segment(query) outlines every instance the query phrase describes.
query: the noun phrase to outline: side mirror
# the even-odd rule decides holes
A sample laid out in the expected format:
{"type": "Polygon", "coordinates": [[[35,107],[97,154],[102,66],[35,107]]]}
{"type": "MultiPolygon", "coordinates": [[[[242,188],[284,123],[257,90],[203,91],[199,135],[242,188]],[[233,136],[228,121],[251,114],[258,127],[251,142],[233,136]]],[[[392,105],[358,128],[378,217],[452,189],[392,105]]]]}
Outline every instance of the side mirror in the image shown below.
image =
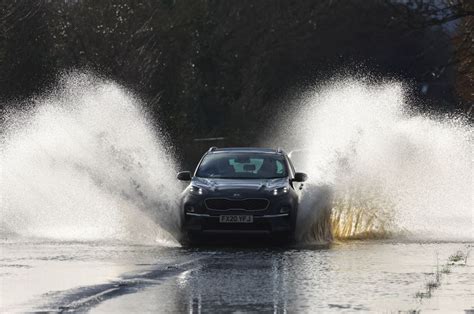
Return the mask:
{"type": "Polygon", "coordinates": [[[183,172],[178,172],[177,177],[178,180],[185,181],[190,181],[192,177],[190,171],[181,171],[183,172]]]}
{"type": "Polygon", "coordinates": [[[302,182],[306,181],[308,177],[307,174],[300,172],[296,172],[294,176],[294,177],[293,181],[298,182],[302,182]]]}

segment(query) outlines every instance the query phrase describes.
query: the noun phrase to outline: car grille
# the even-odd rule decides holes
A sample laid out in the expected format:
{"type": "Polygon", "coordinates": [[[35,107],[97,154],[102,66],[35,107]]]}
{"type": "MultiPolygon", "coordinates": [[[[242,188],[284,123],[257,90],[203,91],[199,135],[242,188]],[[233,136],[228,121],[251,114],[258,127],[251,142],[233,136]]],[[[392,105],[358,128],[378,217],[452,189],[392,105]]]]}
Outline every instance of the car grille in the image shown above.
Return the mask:
{"type": "Polygon", "coordinates": [[[266,210],[270,202],[266,199],[253,199],[253,198],[238,200],[225,199],[217,198],[212,199],[206,199],[205,202],[207,208],[213,210],[223,210],[238,209],[251,210],[249,211],[258,210],[266,210]]]}

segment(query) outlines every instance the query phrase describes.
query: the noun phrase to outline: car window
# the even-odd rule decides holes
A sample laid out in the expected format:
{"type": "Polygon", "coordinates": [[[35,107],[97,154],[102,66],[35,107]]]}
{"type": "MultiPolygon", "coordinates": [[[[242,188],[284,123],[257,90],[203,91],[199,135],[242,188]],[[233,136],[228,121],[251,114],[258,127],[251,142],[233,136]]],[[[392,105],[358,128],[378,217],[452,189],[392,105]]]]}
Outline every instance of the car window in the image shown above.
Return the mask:
{"type": "Polygon", "coordinates": [[[204,157],[195,176],[201,177],[214,178],[279,178],[287,176],[287,172],[285,160],[282,155],[274,154],[244,153],[230,153],[225,152],[221,153],[210,154],[204,157]]]}
{"type": "Polygon", "coordinates": [[[277,174],[283,174],[285,169],[283,163],[280,161],[276,161],[277,169],[277,174]]]}
{"type": "Polygon", "coordinates": [[[249,158],[248,162],[242,162],[242,163],[235,159],[238,159],[236,158],[230,158],[229,160],[229,164],[233,167],[235,172],[248,172],[250,171],[254,173],[257,173],[260,169],[263,163],[264,159],[262,158],[249,158]],[[255,169],[252,171],[251,167],[255,169]]]}

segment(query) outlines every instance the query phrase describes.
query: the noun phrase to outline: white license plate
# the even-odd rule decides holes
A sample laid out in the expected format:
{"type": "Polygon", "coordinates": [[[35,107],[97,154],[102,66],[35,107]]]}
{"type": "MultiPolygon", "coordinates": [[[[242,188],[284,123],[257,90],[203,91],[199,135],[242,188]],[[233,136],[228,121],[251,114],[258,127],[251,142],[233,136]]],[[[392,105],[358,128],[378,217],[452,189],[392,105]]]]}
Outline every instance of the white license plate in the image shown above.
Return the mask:
{"type": "Polygon", "coordinates": [[[220,215],[219,218],[219,222],[222,223],[253,223],[253,216],[251,215],[220,215]]]}

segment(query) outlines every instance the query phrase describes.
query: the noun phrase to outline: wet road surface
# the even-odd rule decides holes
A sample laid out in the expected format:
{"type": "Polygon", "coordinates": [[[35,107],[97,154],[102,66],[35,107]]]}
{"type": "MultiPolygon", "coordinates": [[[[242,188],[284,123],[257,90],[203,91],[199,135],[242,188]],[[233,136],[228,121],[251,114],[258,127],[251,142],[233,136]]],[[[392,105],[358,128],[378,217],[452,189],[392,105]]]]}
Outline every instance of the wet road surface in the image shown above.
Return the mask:
{"type": "Polygon", "coordinates": [[[271,312],[360,311],[400,311],[417,310],[462,311],[474,308],[474,266],[469,259],[466,265],[449,265],[449,273],[442,273],[439,287],[433,290],[430,297],[419,297],[439,268],[458,250],[468,251],[472,243],[438,243],[379,241],[363,241],[338,244],[327,247],[250,247],[203,247],[197,248],[163,247],[152,245],[127,245],[119,243],[76,242],[44,242],[43,241],[18,240],[1,240],[0,288],[1,311],[88,311],[96,313],[107,312],[224,312],[247,311],[271,312]]]}

